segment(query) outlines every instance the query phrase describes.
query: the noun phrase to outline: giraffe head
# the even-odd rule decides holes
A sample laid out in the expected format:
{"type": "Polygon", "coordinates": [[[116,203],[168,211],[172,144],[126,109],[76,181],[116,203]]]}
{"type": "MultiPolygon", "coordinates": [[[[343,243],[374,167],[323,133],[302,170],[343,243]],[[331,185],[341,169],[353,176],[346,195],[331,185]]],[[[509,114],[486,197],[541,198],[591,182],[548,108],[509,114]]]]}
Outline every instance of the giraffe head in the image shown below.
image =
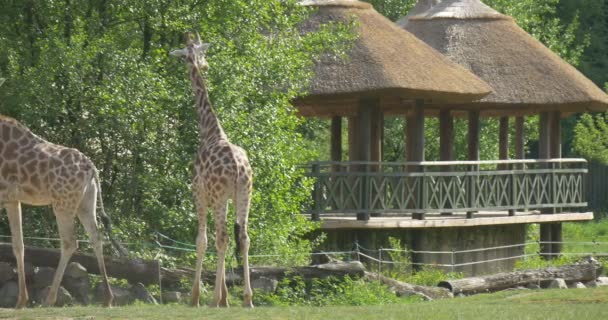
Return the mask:
{"type": "Polygon", "coordinates": [[[199,70],[204,71],[208,70],[209,67],[205,57],[205,52],[211,45],[207,43],[201,43],[200,37],[198,33],[194,34],[188,33],[187,46],[182,49],[172,51],[170,54],[174,56],[181,57],[187,62],[193,66],[197,67],[199,70]]]}

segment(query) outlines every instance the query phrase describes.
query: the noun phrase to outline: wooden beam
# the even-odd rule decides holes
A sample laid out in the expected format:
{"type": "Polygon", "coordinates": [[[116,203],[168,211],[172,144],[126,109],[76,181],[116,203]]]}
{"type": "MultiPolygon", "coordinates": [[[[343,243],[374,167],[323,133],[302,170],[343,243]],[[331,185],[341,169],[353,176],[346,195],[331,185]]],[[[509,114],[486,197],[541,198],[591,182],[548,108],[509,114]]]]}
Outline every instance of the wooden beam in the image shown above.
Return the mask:
{"type": "Polygon", "coordinates": [[[424,102],[421,100],[416,100],[414,108],[408,115],[406,119],[407,123],[406,122],[407,130],[406,145],[407,161],[424,161],[425,155],[425,141],[424,130],[425,126],[424,107],[424,102]]]}
{"type": "MultiPolygon", "coordinates": [[[[468,160],[475,161],[479,161],[480,132],[480,114],[478,110],[473,110],[468,112],[468,160]]],[[[473,191],[469,189],[469,202],[471,202],[473,198],[473,191]]],[[[467,212],[467,218],[473,218],[474,212],[470,211],[472,212],[467,212]]]]}
{"type": "Polygon", "coordinates": [[[509,153],[508,155],[509,147],[509,141],[508,137],[509,129],[509,117],[501,117],[499,121],[500,121],[499,130],[499,160],[505,160],[509,159],[509,153]]]}
{"type": "Polygon", "coordinates": [[[358,156],[359,152],[358,149],[359,145],[357,137],[358,123],[358,116],[353,116],[348,118],[348,147],[349,161],[358,161],[358,156]]]}
{"type": "MultiPolygon", "coordinates": [[[[406,150],[407,154],[407,161],[424,161],[425,155],[425,127],[424,104],[424,100],[416,100],[413,110],[408,114],[406,126],[408,131],[406,150]]],[[[414,213],[412,218],[422,220],[424,219],[424,214],[414,213]]],[[[418,167],[411,167],[407,170],[416,171],[421,169],[418,167]]],[[[418,192],[413,196],[421,198],[424,195],[420,192],[418,192]]]]}
{"type": "MultiPolygon", "coordinates": [[[[551,131],[550,118],[550,113],[546,112],[542,112],[539,116],[539,133],[538,154],[540,159],[549,159],[551,154],[550,149],[550,135],[551,131]]],[[[540,255],[545,259],[552,259],[552,246],[551,242],[552,240],[552,225],[544,223],[546,224],[540,224],[540,255]]],[[[540,213],[552,213],[553,209],[543,209],[540,213]]]]}
{"type": "Polygon", "coordinates": [[[372,110],[371,119],[371,161],[380,162],[384,158],[382,157],[383,153],[382,147],[383,143],[383,133],[384,121],[383,114],[378,105],[372,110]]]}
{"type": "Polygon", "coordinates": [[[524,121],[525,123],[524,117],[520,116],[521,117],[516,117],[515,122],[515,136],[514,140],[515,154],[515,159],[524,159],[525,157],[524,133],[524,121]]]}
{"type": "Polygon", "coordinates": [[[440,129],[440,161],[449,161],[454,160],[454,119],[452,115],[450,110],[441,110],[439,118],[440,124],[439,131],[440,129]]]}
{"type": "Polygon", "coordinates": [[[550,114],[547,112],[542,112],[539,116],[539,134],[538,151],[538,155],[540,159],[546,159],[550,158],[550,114]]]}
{"type": "Polygon", "coordinates": [[[451,218],[437,217],[439,218],[429,218],[425,220],[404,219],[403,217],[378,218],[367,221],[357,221],[351,217],[337,218],[332,218],[328,217],[321,220],[321,230],[332,230],[347,229],[351,230],[390,229],[414,229],[462,227],[467,228],[479,226],[505,225],[520,224],[542,224],[558,222],[592,221],[594,216],[592,212],[580,213],[564,213],[552,215],[532,214],[522,214],[515,216],[508,216],[504,214],[501,216],[496,216],[494,211],[488,218],[486,213],[481,212],[476,219],[464,219],[465,216],[460,214],[451,218]]]}
{"type": "Polygon", "coordinates": [[[330,151],[331,161],[335,161],[337,162],[342,161],[342,119],[340,116],[336,116],[331,119],[331,147],[330,151]]]}
{"type": "MultiPolygon", "coordinates": [[[[561,127],[561,114],[558,110],[551,113],[550,120],[550,155],[552,159],[562,158],[561,127]]],[[[558,255],[561,254],[563,245],[562,225],[561,223],[555,223],[550,225],[551,231],[551,250],[552,254],[551,258],[558,258],[558,255]]],[[[561,208],[554,208],[553,212],[557,213],[561,211],[561,208]]]]}

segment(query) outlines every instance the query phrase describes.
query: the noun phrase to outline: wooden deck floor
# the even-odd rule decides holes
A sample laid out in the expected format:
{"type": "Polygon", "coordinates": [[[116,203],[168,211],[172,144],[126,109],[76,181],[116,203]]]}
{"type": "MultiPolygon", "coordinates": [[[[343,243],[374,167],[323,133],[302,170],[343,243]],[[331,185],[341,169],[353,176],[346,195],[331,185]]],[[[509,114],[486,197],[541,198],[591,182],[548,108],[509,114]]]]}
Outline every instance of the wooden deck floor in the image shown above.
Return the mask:
{"type": "Polygon", "coordinates": [[[352,216],[321,216],[321,229],[325,230],[336,229],[395,229],[426,228],[467,227],[497,225],[520,224],[585,221],[593,220],[593,212],[575,213],[542,214],[538,211],[530,211],[528,212],[517,212],[515,216],[508,216],[507,212],[481,212],[475,213],[475,217],[471,219],[466,219],[466,213],[454,213],[450,216],[433,215],[429,214],[425,216],[425,220],[416,220],[407,215],[403,216],[387,217],[373,217],[366,221],[360,221],[352,216]]]}

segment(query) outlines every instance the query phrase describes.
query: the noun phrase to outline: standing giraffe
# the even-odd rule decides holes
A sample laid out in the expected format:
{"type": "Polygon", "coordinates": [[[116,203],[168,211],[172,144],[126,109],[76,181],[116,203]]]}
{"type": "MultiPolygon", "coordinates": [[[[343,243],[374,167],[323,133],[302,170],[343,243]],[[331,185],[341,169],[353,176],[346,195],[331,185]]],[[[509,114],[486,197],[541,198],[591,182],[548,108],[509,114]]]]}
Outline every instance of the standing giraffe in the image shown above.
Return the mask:
{"type": "MultiPolygon", "coordinates": [[[[93,249],[97,257],[100,272],[105,288],[105,306],[111,306],[113,295],[109,286],[103,257],[102,242],[96,219],[96,203],[99,198],[101,218],[106,228],[110,233],[110,221],[103,208],[98,172],[91,160],[77,150],[50,143],[31,132],[28,128],[11,118],[0,115],[0,209],[6,209],[10,225],[13,250],[17,263],[19,294],[16,308],[24,308],[28,300],[28,295],[25,280],[21,203],[38,206],[51,205],[55,214],[61,240],[61,257],[44,305],[51,306],[55,304],[58,290],[67,264],[77,247],[74,225],[75,216],[79,219],[90,236],[93,249]]],[[[110,235],[114,245],[118,244],[110,235]]],[[[126,252],[123,248],[119,247],[122,253],[126,252]]]]}
{"type": "Polygon", "coordinates": [[[193,191],[199,222],[199,228],[196,242],[197,248],[197,256],[196,271],[193,284],[191,305],[195,306],[199,305],[200,285],[203,257],[207,248],[207,208],[211,207],[214,214],[216,235],[217,265],[213,307],[228,307],[225,274],[225,257],[229,239],[227,231],[227,203],[229,199],[233,200],[236,210],[236,220],[235,231],[243,257],[244,287],[243,307],[253,307],[249,272],[248,253],[250,242],[247,230],[248,213],[249,209],[252,189],[252,171],[245,151],[229,141],[212,109],[202,72],[208,70],[208,65],[204,55],[210,44],[200,43],[200,38],[197,33],[194,39],[192,35],[188,36],[187,47],[170,53],[175,56],[184,57],[190,68],[190,76],[196,103],[200,141],[198,151],[195,158],[195,175],[192,182],[193,191]]]}

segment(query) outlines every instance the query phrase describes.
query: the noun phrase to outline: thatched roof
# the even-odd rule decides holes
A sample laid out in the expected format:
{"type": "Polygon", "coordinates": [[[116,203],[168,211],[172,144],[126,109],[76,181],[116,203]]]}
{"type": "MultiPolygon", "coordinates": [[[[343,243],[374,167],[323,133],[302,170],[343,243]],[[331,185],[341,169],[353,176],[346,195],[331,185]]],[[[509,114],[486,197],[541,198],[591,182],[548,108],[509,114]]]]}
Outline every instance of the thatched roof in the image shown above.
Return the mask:
{"type": "Polygon", "coordinates": [[[471,71],[492,86],[494,92],[470,106],[483,108],[488,113],[494,113],[490,110],[499,110],[503,113],[517,112],[522,113],[537,113],[541,110],[559,110],[565,112],[604,111],[608,109],[608,96],[591,81],[570,65],[518,26],[512,18],[499,13],[477,0],[444,0],[426,11],[410,16],[403,27],[454,61],[471,71]]]}
{"type": "Polygon", "coordinates": [[[439,3],[440,3],[441,0],[418,0],[416,4],[408,13],[408,14],[397,21],[396,22],[399,26],[403,27],[407,22],[411,16],[417,15],[424,12],[428,10],[439,3]]]}
{"type": "Polygon", "coordinates": [[[460,66],[451,62],[429,46],[376,12],[370,4],[358,1],[338,0],[301,1],[302,5],[311,6],[317,9],[301,27],[303,32],[317,29],[320,25],[332,21],[347,22],[356,19],[356,31],[358,35],[346,59],[325,56],[315,64],[315,76],[311,84],[308,95],[295,101],[301,114],[307,116],[319,116],[348,115],[353,113],[361,98],[376,97],[381,98],[381,104],[383,108],[393,107],[393,112],[405,112],[408,106],[408,101],[423,99],[433,103],[469,102],[486,96],[491,90],[489,86],[460,66]]]}

